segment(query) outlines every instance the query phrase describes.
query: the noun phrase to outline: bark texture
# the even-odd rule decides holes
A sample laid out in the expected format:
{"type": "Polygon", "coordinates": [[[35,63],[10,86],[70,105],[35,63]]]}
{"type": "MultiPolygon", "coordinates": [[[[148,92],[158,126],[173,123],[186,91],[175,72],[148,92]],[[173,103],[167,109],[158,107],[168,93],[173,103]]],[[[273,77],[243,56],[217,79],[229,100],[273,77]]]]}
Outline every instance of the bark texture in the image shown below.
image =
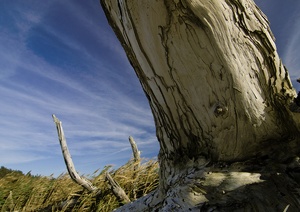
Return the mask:
{"type": "Polygon", "coordinates": [[[298,192],[292,192],[288,189],[284,192],[285,200],[269,195],[274,190],[274,195],[279,194],[281,180],[285,180],[290,188],[299,187],[298,182],[291,178],[287,170],[294,171],[298,166],[297,158],[299,141],[300,121],[299,115],[290,111],[289,106],[294,100],[296,93],[291,84],[288,73],[277,54],[273,36],[270,30],[267,19],[252,0],[163,0],[159,1],[139,0],[134,1],[118,0],[100,0],[109,22],[123,46],[148,98],[154,117],[160,148],[159,158],[160,166],[160,188],[151,195],[131,204],[132,210],[141,210],[143,205],[147,208],[166,210],[179,210],[188,209],[192,210],[220,208],[243,208],[248,210],[276,208],[282,210],[290,204],[289,208],[299,208],[298,192]],[[294,168],[289,168],[291,163],[296,164],[294,168]],[[266,193],[256,194],[263,189],[266,193]],[[268,192],[269,198],[264,197],[268,192]]]}

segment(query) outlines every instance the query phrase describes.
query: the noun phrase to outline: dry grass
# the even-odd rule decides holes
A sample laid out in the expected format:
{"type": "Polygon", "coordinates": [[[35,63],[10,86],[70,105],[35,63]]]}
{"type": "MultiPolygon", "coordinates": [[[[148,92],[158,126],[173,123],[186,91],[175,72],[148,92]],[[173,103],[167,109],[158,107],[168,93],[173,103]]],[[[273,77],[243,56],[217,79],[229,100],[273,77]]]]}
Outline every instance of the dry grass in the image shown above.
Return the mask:
{"type": "Polygon", "coordinates": [[[141,164],[137,170],[135,170],[136,165],[132,160],[123,166],[115,170],[110,166],[105,167],[99,174],[95,173],[91,180],[94,185],[101,189],[101,193],[97,195],[95,194],[86,192],[82,187],[73,182],[67,174],[62,175],[57,178],[27,175],[23,175],[19,173],[11,173],[0,179],[0,205],[1,211],[76,211],[110,211],[122,205],[111,192],[108,184],[105,180],[105,172],[108,171],[114,179],[125,191],[132,201],[136,195],[137,198],[143,196],[152,191],[158,186],[158,165],[157,161],[151,160],[141,164]]]}

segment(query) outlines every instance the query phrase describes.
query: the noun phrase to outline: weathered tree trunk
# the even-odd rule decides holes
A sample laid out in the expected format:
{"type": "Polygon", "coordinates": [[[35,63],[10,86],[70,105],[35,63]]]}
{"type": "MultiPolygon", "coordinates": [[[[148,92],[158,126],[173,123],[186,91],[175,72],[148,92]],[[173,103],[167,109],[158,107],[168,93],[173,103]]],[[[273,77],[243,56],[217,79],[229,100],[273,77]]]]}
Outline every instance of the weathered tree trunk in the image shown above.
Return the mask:
{"type": "Polygon", "coordinates": [[[160,164],[160,185],[157,191],[120,209],[141,211],[151,209],[171,211],[194,210],[257,210],[264,211],[289,209],[300,210],[299,181],[295,170],[300,168],[297,155],[299,150],[300,115],[289,110],[289,106],[294,100],[296,93],[291,84],[288,73],[278,56],[271,31],[266,18],[252,0],[163,0],[159,1],[143,0],[100,0],[109,22],[123,46],[148,98],[154,117],[158,139],[160,144],[159,160],[160,164]]]}

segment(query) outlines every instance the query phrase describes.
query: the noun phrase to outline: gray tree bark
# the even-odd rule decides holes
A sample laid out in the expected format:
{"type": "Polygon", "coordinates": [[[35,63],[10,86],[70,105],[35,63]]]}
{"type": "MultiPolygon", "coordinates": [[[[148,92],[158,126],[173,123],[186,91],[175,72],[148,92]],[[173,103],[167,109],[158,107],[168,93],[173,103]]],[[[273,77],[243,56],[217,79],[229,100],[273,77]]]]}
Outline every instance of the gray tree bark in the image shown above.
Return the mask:
{"type": "Polygon", "coordinates": [[[273,37],[267,19],[252,0],[163,0],[159,1],[139,0],[100,0],[109,22],[121,43],[140,81],[148,100],[154,116],[157,135],[160,145],[159,159],[160,167],[160,185],[157,191],[123,207],[119,210],[144,211],[150,210],[173,211],[213,211],[267,211],[300,210],[299,177],[297,171],[299,169],[300,115],[289,110],[290,104],[294,102],[296,95],[289,78],[288,72],[283,65],[277,53],[273,37]]]}

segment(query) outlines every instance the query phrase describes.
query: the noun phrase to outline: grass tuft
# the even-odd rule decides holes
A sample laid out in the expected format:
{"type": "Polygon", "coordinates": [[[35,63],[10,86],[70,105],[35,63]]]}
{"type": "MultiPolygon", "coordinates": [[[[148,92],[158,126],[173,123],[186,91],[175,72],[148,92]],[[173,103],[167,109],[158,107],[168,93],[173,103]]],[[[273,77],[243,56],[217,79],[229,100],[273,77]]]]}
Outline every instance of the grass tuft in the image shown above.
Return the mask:
{"type": "Polygon", "coordinates": [[[51,177],[33,176],[29,173],[25,175],[18,171],[5,174],[4,176],[0,177],[0,205],[1,211],[36,211],[40,212],[65,211],[110,211],[122,205],[122,202],[118,202],[116,198],[112,193],[108,184],[105,180],[105,173],[109,172],[116,182],[123,188],[127,195],[132,201],[136,198],[142,197],[157,188],[158,184],[158,172],[159,168],[157,160],[149,160],[143,163],[139,166],[132,160],[131,160],[118,169],[114,170],[112,166],[107,166],[97,174],[100,170],[96,170],[91,177],[91,182],[101,190],[101,194],[90,193],[86,191],[79,185],[72,181],[68,174],[63,174],[56,178],[51,177]]]}

